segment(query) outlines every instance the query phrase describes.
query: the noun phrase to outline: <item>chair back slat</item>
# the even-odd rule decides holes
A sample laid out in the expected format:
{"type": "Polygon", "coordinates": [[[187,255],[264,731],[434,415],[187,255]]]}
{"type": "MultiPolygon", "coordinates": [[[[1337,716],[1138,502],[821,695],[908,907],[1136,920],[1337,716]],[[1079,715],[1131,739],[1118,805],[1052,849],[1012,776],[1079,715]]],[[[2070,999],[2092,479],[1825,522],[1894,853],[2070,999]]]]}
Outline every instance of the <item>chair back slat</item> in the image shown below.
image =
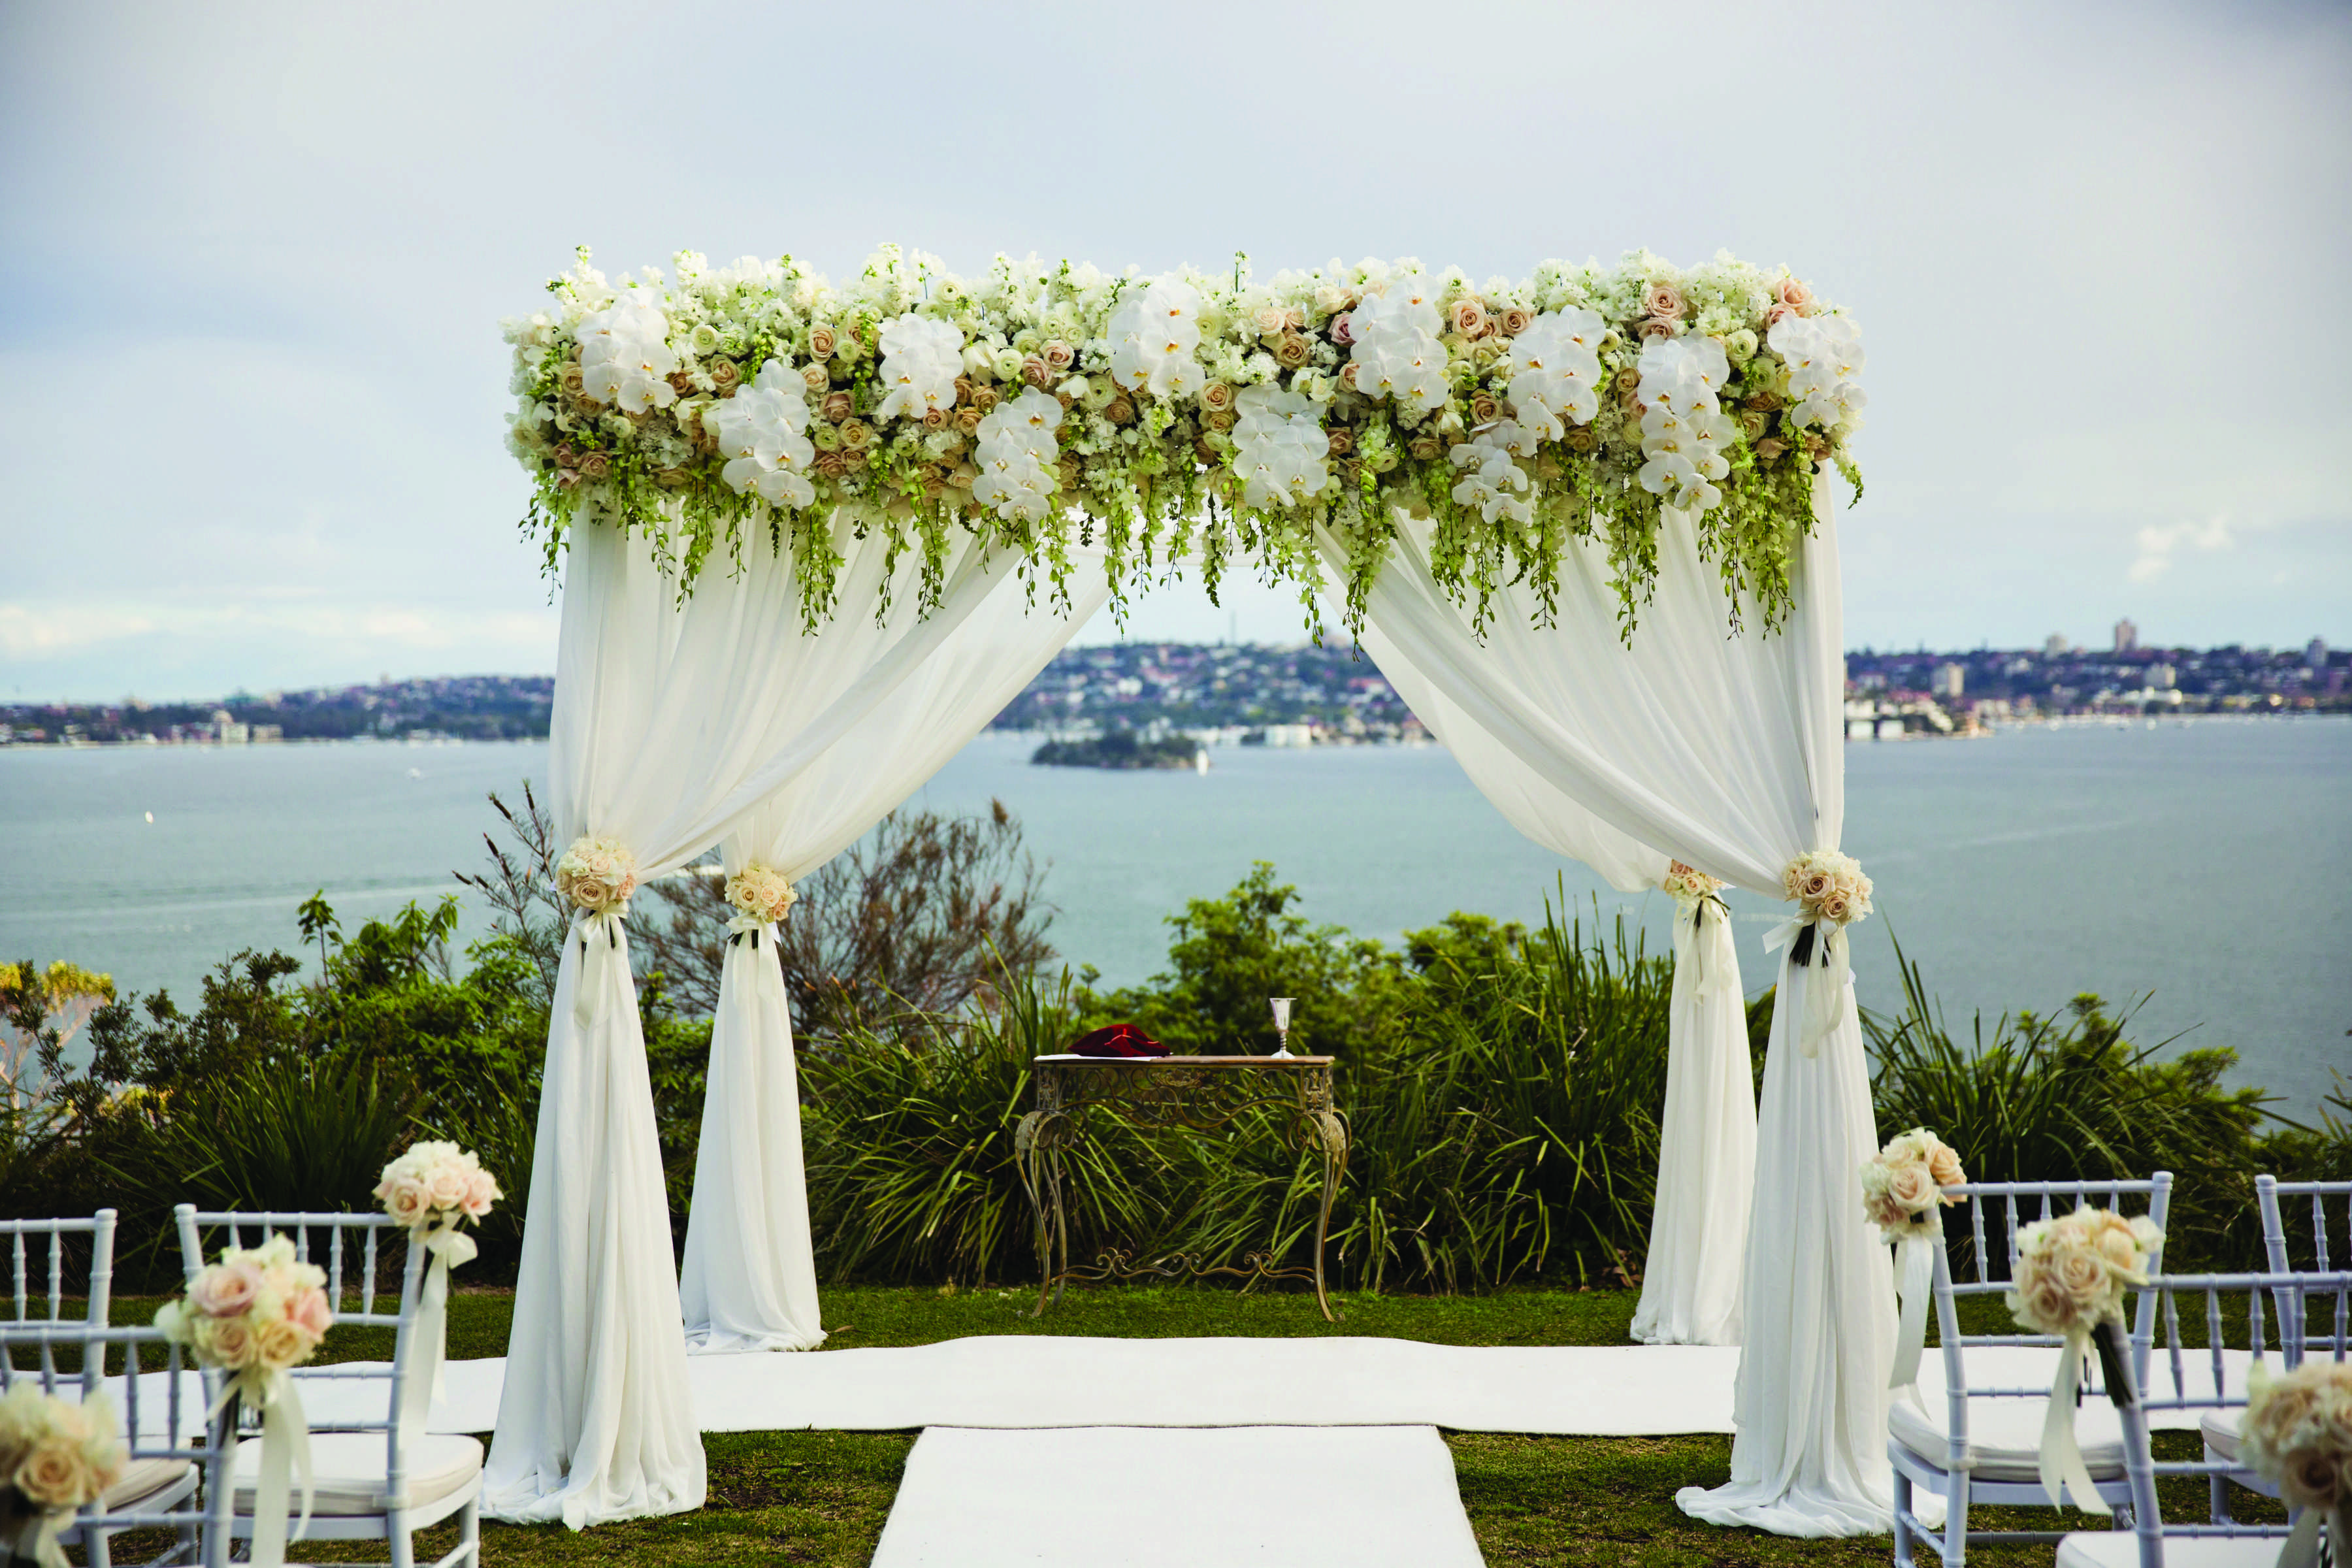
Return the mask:
{"type": "Polygon", "coordinates": [[[8,1236],[11,1312],[6,1321],[20,1324],[43,1322],[105,1325],[110,1302],[111,1263],[116,1212],[103,1208],[89,1217],[42,1218],[0,1221],[0,1230],[8,1236]],[[69,1286],[79,1264],[84,1306],[80,1312],[68,1316],[69,1286]],[[80,1258],[84,1237],[88,1239],[86,1263],[80,1258]]]}

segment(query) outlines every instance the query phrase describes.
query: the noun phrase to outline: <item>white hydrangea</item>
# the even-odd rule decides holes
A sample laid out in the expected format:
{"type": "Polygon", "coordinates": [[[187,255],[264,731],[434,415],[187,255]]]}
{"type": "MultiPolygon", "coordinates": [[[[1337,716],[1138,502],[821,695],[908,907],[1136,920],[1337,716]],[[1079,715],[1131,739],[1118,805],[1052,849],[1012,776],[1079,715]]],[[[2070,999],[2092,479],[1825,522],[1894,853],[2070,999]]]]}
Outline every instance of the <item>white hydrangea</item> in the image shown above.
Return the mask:
{"type": "Polygon", "coordinates": [[[678,360],[667,343],[668,322],[663,312],[640,293],[625,293],[605,309],[583,318],[578,330],[584,390],[589,398],[615,404],[627,413],[641,414],[655,406],[667,407],[677,395],[666,378],[678,368],[678,360]]]}
{"type": "Polygon", "coordinates": [[[1288,506],[1318,496],[1330,481],[1327,459],[1330,442],[1320,423],[1318,408],[1313,400],[1299,393],[1258,384],[1243,389],[1235,403],[1240,415],[1232,433],[1234,445],[1233,470],[1244,482],[1243,505],[1249,507],[1288,506]]]}
{"type": "Polygon", "coordinates": [[[954,384],[962,367],[964,344],[961,332],[950,322],[909,312],[887,323],[879,334],[883,359],[879,377],[888,392],[873,414],[877,424],[900,416],[919,419],[931,409],[952,408],[957,395],[954,384]]]}
{"type": "Polygon", "coordinates": [[[1160,279],[1124,299],[1109,322],[1112,375],[1126,391],[1146,391],[1158,397],[1189,397],[1196,395],[1206,381],[1195,356],[1201,342],[1201,296],[1191,285],[1176,279],[1160,279]]]}
{"type": "Polygon", "coordinates": [[[1454,500],[1477,510],[1490,524],[1507,517],[1523,525],[1532,522],[1531,479],[1515,462],[1515,457],[1533,455],[1535,434],[1514,422],[1506,419],[1475,434],[1470,441],[1452,446],[1448,458],[1462,477],[1450,494],[1454,500]]]}
{"type": "Polygon", "coordinates": [[[1050,496],[1059,488],[1059,449],[1055,432],[1065,414],[1057,399],[1032,387],[1014,399],[1003,402],[980,422],[974,459],[981,475],[973,485],[973,497],[1006,521],[1042,521],[1051,512],[1050,496]]]}
{"type": "Polygon", "coordinates": [[[1859,329],[1843,316],[1801,317],[1791,313],[1769,327],[1766,342],[1788,366],[1788,395],[1796,405],[1790,415],[1791,424],[1832,428],[1849,418],[1857,419],[1868,398],[1857,380],[1864,362],[1859,329]]]}
{"type": "Polygon", "coordinates": [[[798,509],[813,504],[816,493],[807,475],[816,452],[804,433],[811,418],[803,395],[805,381],[783,361],[769,360],[751,384],[706,410],[702,424],[727,459],[721,478],[740,494],[755,491],[772,505],[798,509]]]}
{"type": "Polygon", "coordinates": [[[1563,423],[1582,426],[1597,416],[1601,371],[1597,353],[1607,325],[1594,311],[1574,307],[1539,315],[1510,344],[1507,362],[1512,376],[1507,392],[1519,420],[1546,440],[1559,440],[1564,434],[1563,423]]]}
{"type": "Polygon", "coordinates": [[[1387,293],[1367,297],[1349,317],[1357,391],[1371,399],[1391,395],[1402,407],[1423,415],[1446,403],[1448,353],[1438,337],[1443,322],[1434,303],[1434,290],[1421,279],[1409,277],[1393,283],[1387,293]]]}

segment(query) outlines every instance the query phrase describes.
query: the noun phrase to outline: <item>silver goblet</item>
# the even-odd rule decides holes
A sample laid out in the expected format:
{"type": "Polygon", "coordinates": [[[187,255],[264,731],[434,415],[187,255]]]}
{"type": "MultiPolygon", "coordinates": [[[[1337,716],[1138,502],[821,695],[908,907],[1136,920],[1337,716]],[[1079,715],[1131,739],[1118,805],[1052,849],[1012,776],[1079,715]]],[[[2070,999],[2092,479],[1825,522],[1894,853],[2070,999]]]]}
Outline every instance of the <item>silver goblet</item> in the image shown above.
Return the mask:
{"type": "Polygon", "coordinates": [[[1288,997],[1269,998],[1272,1018],[1278,1036],[1278,1047],[1274,1057],[1285,1058],[1290,1057],[1286,1044],[1293,999],[1288,997]]]}

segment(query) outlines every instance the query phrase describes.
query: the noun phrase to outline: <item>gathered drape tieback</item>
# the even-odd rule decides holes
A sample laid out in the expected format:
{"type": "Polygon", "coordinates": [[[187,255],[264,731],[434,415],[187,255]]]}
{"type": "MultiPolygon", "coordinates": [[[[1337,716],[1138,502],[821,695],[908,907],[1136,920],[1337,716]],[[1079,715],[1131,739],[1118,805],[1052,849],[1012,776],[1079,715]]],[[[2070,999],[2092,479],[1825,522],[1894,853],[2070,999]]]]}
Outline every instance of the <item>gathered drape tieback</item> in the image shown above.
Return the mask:
{"type": "Polygon", "coordinates": [[[605,973],[614,962],[627,963],[622,948],[622,927],[630,897],[637,884],[635,856],[627,847],[616,839],[584,835],[573,840],[555,864],[557,887],[578,910],[572,929],[582,946],[583,967],[575,988],[573,1014],[576,1024],[584,1029],[594,1020],[598,1000],[605,993],[605,973]]]}
{"type": "Polygon", "coordinates": [[[757,949],[761,932],[785,920],[797,896],[785,877],[772,867],[754,861],[727,879],[725,893],[728,903],[738,911],[728,922],[730,944],[747,943],[757,949]]]}
{"type": "Polygon", "coordinates": [[[1843,997],[1851,980],[1850,951],[1843,929],[1871,913],[1873,884],[1855,860],[1833,849],[1817,849],[1792,859],[1783,870],[1784,894],[1800,904],[1800,911],[1775,928],[1764,940],[1768,952],[1790,948],[1789,973],[1799,984],[1799,1042],[1803,1056],[1815,1057],[1842,1017],[1843,997]]]}
{"type": "MultiPolygon", "coordinates": [[[[1695,939],[1708,915],[1728,921],[1728,910],[1719,893],[1724,882],[1675,859],[1660,885],[1676,899],[1678,931],[1686,926],[1695,939]]],[[[1687,962],[1692,967],[1694,997],[1702,1003],[1708,998],[1716,976],[1706,967],[1705,945],[1694,940],[1685,953],[1677,951],[1677,963],[1687,962]]]]}

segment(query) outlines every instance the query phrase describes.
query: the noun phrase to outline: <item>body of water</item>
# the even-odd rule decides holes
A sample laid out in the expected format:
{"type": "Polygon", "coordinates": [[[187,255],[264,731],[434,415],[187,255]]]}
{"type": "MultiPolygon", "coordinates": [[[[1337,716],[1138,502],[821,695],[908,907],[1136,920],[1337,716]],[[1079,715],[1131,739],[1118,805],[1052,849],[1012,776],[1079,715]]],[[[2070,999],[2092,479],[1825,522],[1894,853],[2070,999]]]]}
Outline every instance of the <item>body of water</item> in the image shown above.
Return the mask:
{"type": "MultiPolygon", "coordinates": [[[[1847,847],[1875,878],[1879,914],[1857,929],[1856,963],[1864,1005],[1891,1007],[1900,994],[1890,937],[1898,937],[1958,1026],[1971,1010],[2056,1009],[2084,990],[2141,1005],[2132,1037],[2231,1047],[2242,1053],[2241,1080],[2267,1085],[2290,1112],[2308,1112],[2352,1059],[2352,965],[2344,956],[2352,885],[2352,722],[2330,719],[2021,728],[1982,741],[1849,744],[1847,847]]],[[[321,887],[347,925],[451,891],[453,871],[480,863],[489,791],[545,778],[544,743],[0,751],[0,954],[101,968],[125,987],[194,996],[200,974],[240,946],[296,947],[295,904],[321,887]]],[[[1538,920],[1548,897],[1635,920],[1663,947],[1673,909],[1664,894],[1626,898],[1515,834],[1439,748],[1218,749],[1209,774],[1033,768],[1029,736],[990,733],[972,742],[915,797],[936,810],[981,810],[998,798],[1021,816],[1046,875],[1056,947],[1117,983],[1149,976],[1165,957],[1165,918],[1187,899],[1224,892],[1263,858],[1300,889],[1307,916],[1386,939],[1458,910],[1538,920]]],[[[1769,982],[1760,939],[1782,906],[1735,892],[1748,989],[1769,982]]]]}

